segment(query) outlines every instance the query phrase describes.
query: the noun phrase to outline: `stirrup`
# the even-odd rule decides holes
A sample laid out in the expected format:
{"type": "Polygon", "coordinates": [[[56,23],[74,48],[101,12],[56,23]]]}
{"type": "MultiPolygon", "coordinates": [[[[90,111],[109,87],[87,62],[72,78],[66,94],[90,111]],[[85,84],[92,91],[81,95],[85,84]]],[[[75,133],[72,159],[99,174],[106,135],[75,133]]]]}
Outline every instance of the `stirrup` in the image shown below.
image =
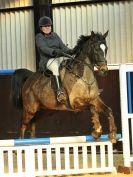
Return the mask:
{"type": "Polygon", "coordinates": [[[61,103],[65,103],[66,101],[66,97],[63,91],[59,90],[57,92],[57,101],[61,103]]]}

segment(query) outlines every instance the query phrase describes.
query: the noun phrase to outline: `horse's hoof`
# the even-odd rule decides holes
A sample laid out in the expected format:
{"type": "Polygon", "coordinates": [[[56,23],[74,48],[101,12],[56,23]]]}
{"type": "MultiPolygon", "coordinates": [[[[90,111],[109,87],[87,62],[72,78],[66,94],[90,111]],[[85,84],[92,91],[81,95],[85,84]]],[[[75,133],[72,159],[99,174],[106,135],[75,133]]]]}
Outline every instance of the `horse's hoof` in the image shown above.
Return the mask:
{"type": "Polygon", "coordinates": [[[99,140],[100,136],[101,136],[101,132],[98,132],[94,131],[90,134],[95,138],[93,139],[99,140]]]}
{"type": "Polygon", "coordinates": [[[114,144],[117,142],[116,139],[110,139],[111,143],[114,144]]]}
{"type": "Polygon", "coordinates": [[[114,134],[110,134],[109,137],[109,139],[113,145],[114,144],[117,142],[116,138],[116,134],[112,133],[114,134]]]}

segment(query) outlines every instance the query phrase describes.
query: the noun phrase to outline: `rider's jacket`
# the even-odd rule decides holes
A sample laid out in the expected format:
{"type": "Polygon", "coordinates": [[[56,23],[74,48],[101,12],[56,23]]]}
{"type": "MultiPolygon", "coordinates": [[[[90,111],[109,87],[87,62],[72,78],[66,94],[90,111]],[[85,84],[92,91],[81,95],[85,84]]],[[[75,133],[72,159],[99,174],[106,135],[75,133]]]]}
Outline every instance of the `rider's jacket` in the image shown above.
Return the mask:
{"type": "Polygon", "coordinates": [[[36,45],[39,52],[40,56],[39,68],[43,68],[46,64],[50,58],[54,58],[55,57],[54,54],[54,50],[57,49],[61,49],[63,53],[71,54],[71,52],[72,50],[67,47],[62,41],[60,37],[55,32],[51,32],[51,33],[47,35],[42,32],[37,34],[35,39],[36,41],[36,45]]]}

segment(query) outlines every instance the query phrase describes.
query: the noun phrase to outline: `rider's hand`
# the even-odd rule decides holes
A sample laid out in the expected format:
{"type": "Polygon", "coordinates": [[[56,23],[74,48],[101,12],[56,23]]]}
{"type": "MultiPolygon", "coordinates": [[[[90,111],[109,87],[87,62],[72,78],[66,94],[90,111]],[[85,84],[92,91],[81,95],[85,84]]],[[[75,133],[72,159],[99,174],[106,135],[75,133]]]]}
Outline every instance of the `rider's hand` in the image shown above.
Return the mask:
{"type": "Polygon", "coordinates": [[[63,55],[63,53],[60,49],[56,49],[53,51],[53,55],[56,57],[64,56],[63,55]]]}
{"type": "Polygon", "coordinates": [[[73,55],[74,54],[74,50],[72,49],[71,48],[68,52],[68,54],[73,55]]]}

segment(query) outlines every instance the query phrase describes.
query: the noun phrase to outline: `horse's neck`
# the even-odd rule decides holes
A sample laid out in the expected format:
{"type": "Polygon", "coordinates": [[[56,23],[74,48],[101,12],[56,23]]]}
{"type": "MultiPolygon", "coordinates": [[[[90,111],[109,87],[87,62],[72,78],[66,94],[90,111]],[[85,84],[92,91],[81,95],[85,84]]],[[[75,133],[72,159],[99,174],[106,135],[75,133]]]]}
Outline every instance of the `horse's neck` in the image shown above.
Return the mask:
{"type": "Polygon", "coordinates": [[[61,70],[61,77],[62,81],[65,75],[66,72],[66,74],[68,73],[70,74],[71,72],[73,78],[74,77],[76,76],[78,78],[84,77],[86,81],[87,80],[90,80],[91,77],[93,80],[94,76],[93,70],[94,70],[93,66],[90,61],[88,57],[83,53],[81,52],[79,56],[77,57],[79,58],[75,58],[75,63],[73,68],[72,71],[70,71],[66,69],[65,68],[61,70]]]}
{"type": "Polygon", "coordinates": [[[67,91],[69,93],[70,93],[75,84],[79,82],[79,80],[82,81],[82,85],[81,88],[85,89],[87,85],[88,86],[93,85],[95,81],[95,79],[93,71],[91,64],[92,63],[90,63],[88,58],[85,58],[85,60],[79,60],[82,62],[79,62],[75,63],[73,68],[71,72],[71,70],[68,70],[64,68],[62,69],[60,74],[62,82],[62,84],[67,91]]]}
{"type": "Polygon", "coordinates": [[[91,70],[92,72],[94,69],[94,67],[90,60],[89,56],[86,54],[84,54],[86,53],[82,51],[79,56],[78,59],[82,64],[83,65],[84,65],[85,70],[87,65],[91,70]]]}
{"type": "Polygon", "coordinates": [[[87,80],[88,80],[92,79],[93,81],[94,77],[94,68],[90,61],[88,57],[86,57],[84,61],[84,68],[83,77],[87,80]]]}

